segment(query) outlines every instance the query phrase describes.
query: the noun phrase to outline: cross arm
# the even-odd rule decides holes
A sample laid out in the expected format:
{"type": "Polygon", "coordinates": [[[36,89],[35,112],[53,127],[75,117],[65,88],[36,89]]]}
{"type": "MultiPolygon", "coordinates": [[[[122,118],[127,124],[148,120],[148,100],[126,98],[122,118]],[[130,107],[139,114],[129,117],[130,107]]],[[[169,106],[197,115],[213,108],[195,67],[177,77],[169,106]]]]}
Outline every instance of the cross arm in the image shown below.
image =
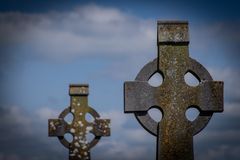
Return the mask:
{"type": "Polygon", "coordinates": [[[68,129],[68,126],[66,122],[62,119],[49,119],[48,122],[48,130],[49,136],[64,136],[64,135],[68,129]]]}
{"type": "Polygon", "coordinates": [[[110,136],[110,126],[109,128],[110,123],[110,119],[96,119],[94,124],[93,127],[92,133],[96,134],[94,135],[97,136],[110,136]]]}
{"type": "Polygon", "coordinates": [[[142,81],[136,81],[130,82],[130,81],[124,83],[124,112],[126,113],[130,113],[138,111],[147,111],[150,107],[155,105],[157,104],[156,99],[154,95],[154,88],[149,85],[148,82],[142,81]]]}
{"type": "Polygon", "coordinates": [[[223,82],[219,81],[205,81],[201,83],[200,82],[199,86],[190,93],[192,95],[194,95],[192,99],[191,97],[191,103],[193,103],[195,105],[199,106],[202,111],[223,112],[223,82]],[[192,93],[192,92],[198,92],[193,94],[192,93]]]}

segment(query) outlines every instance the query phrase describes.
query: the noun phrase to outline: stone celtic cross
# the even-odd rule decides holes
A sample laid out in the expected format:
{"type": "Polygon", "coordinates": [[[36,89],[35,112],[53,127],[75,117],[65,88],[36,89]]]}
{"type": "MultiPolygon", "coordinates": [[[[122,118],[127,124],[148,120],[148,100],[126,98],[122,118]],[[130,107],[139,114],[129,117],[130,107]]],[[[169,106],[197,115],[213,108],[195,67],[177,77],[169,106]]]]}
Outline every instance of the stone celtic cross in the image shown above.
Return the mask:
{"type": "Polygon", "coordinates": [[[188,22],[178,21],[159,21],[157,27],[158,35],[157,33],[158,58],[147,64],[146,64],[138,74],[134,82],[125,82],[124,87],[124,109],[125,113],[133,113],[141,125],[149,132],[155,136],[157,136],[157,151],[156,160],[194,160],[193,145],[193,136],[200,132],[207,124],[211,118],[214,112],[223,112],[223,82],[217,81],[213,81],[211,76],[203,66],[195,60],[189,57],[189,50],[188,46],[189,42],[188,26],[188,22]],[[157,72],[163,76],[163,83],[158,87],[149,86],[148,82],[149,78],[157,72]],[[199,85],[194,87],[187,85],[184,79],[184,75],[189,72],[192,73],[199,81],[199,85]],[[153,120],[148,113],[148,110],[154,107],[157,108],[161,111],[163,116],[161,121],[159,123],[153,120]],[[197,118],[193,121],[188,120],[185,114],[187,109],[192,107],[197,108],[200,112],[197,118]]]}
{"type": "Polygon", "coordinates": [[[80,85],[70,85],[69,94],[71,98],[71,102],[69,107],[67,108],[60,114],[58,119],[49,119],[48,123],[49,129],[49,136],[57,136],[61,143],[67,148],[69,148],[69,160],[90,160],[90,148],[96,145],[99,140],[100,140],[101,136],[110,136],[110,127],[109,129],[110,119],[101,119],[98,113],[92,108],[88,104],[88,85],[84,84],[80,85]],[[70,125],[64,119],[69,113],[73,115],[73,119],[70,125]],[[72,134],[73,138],[72,142],[67,141],[67,139],[63,136],[67,133],[72,134]],[[92,133],[96,137],[90,142],[87,141],[87,134],[92,133]],[[92,122],[87,121],[85,116],[88,112],[95,120],[92,122]]]}

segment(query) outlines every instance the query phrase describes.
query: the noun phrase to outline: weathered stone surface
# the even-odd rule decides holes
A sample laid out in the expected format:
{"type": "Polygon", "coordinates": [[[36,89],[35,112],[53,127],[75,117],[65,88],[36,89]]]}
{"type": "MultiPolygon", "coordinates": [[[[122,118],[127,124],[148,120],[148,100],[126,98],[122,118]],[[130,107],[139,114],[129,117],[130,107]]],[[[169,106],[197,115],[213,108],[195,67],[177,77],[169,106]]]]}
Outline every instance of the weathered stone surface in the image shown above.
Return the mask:
{"type": "Polygon", "coordinates": [[[84,84],[79,85],[70,85],[69,92],[71,99],[71,105],[67,108],[60,114],[58,119],[49,119],[49,136],[57,136],[61,143],[67,148],[69,148],[69,160],[90,160],[90,149],[96,145],[102,136],[110,136],[110,127],[109,129],[110,119],[100,119],[100,115],[92,108],[88,104],[88,85],[84,84]],[[70,124],[65,122],[64,118],[69,114],[73,114],[73,120],[70,124]],[[73,137],[73,142],[68,142],[64,137],[65,133],[70,133],[73,137]],[[88,122],[85,117],[88,112],[92,116],[94,120],[93,122],[88,122]],[[96,137],[90,142],[87,141],[87,134],[92,133],[96,137]]]}
{"type": "Polygon", "coordinates": [[[184,22],[158,21],[158,58],[146,64],[138,74],[134,82],[124,82],[124,109],[125,113],[134,113],[137,119],[143,127],[153,135],[157,136],[157,160],[194,160],[193,147],[193,136],[202,130],[207,124],[211,118],[214,112],[223,112],[223,82],[217,81],[213,81],[211,76],[203,66],[195,60],[189,57],[189,53],[188,44],[189,40],[188,31],[188,23],[184,22]],[[158,87],[149,86],[148,82],[149,78],[158,71],[163,77],[163,83],[158,87]],[[159,123],[155,122],[149,115],[147,111],[153,107],[157,107],[162,111],[163,117],[159,123]],[[198,86],[194,87],[187,85],[184,79],[184,75],[188,72],[192,73],[200,82],[198,86]],[[193,121],[188,120],[185,115],[186,111],[190,107],[194,107],[198,109],[200,113],[198,117],[193,121]]]}

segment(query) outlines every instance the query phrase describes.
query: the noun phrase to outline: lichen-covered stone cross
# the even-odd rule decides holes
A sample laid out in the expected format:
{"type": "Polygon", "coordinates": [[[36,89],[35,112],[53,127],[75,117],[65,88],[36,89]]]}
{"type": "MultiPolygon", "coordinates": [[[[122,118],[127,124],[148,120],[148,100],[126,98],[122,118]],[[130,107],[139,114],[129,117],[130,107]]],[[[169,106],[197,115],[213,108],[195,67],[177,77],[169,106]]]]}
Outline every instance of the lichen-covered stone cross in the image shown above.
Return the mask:
{"type": "Polygon", "coordinates": [[[110,136],[110,127],[109,129],[110,119],[101,119],[98,113],[92,108],[88,104],[88,85],[84,84],[78,85],[70,85],[69,94],[71,97],[71,105],[67,108],[60,114],[58,119],[49,119],[48,125],[49,127],[49,136],[57,136],[61,143],[67,148],[69,148],[69,160],[90,160],[90,148],[96,145],[99,140],[100,140],[101,136],[110,136]],[[63,119],[69,113],[73,115],[73,119],[70,124],[63,119]],[[69,133],[74,137],[71,143],[63,136],[67,133],[69,133]],[[91,142],[87,142],[87,134],[90,133],[96,136],[94,138],[91,142]],[[85,117],[88,112],[95,120],[92,122],[87,121],[85,117]]]}
{"type": "Polygon", "coordinates": [[[211,76],[203,66],[195,60],[189,57],[189,50],[188,46],[189,42],[188,27],[188,23],[181,21],[159,21],[157,29],[158,29],[157,39],[158,43],[158,58],[147,64],[143,68],[139,73],[134,82],[125,82],[124,87],[124,109],[125,113],[134,113],[136,118],[145,129],[157,137],[157,151],[156,160],[194,160],[193,145],[193,136],[195,135],[203,129],[211,118],[214,112],[223,112],[223,82],[217,81],[213,81],[211,76]],[[157,87],[150,86],[148,83],[149,78],[157,72],[163,76],[163,81],[161,85],[157,87]],[[153,107],[157,108],[162,111],[163,119],[159,122],[154,121],[150,116],[147,111],[153,107]],[[184,79],[184,75],[189,72],[192,73],[199,81],[199,85],[194,87],[187,85],[184,79]],[[197,118],[193,121],[188,120],[185,115],[186,110],[191,107],[197,108],[200,112],[197,118]]]}

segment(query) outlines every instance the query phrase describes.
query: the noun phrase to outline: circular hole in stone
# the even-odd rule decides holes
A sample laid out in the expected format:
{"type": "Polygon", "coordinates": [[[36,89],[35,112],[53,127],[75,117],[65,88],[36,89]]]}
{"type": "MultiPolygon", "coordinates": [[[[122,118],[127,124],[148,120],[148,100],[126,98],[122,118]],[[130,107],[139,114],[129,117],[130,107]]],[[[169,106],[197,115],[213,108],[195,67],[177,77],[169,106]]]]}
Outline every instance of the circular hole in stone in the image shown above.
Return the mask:
{"type": "Polygon", "coordinates": [[[70,144],[73,140],[73,138],[72,134],[68,133],[65,133],[64,136],[64,137],[70,144]]]}
{"type": "Polygon", "coordinates": [[[68,122],[66,123],[71,124],[73,120],[74,117],[72,113],[68,113],[64,118],[65,122],[68,122]]]}
{"type": "Polygon", "coordinates": [[[85,118],[87,122],[94,122],[94,118],[91,114],[87,113],[86,112],[85,118]]]}
{"type": "Polygon", "coordinates": [[[199,79],[190,72],[187,72],[184,77],[185,83],[190,86],[194,86],[192,87],[198,86],[200,82],[199,79]]]}
{"type": "Polygon", "coordinates": [[[89,144],[95,137],[95,135],[91,133],[89,133],[86,135],[86,139],[89,144]]]}
{"type": "Polygon", "coordinates": [[[163,82],[163,78],[162,74],[161,74],[158,72],[157,72],[151,76],[148,81],[148,84],[151,86],[156,87],[160,86],[163,82]]]}
{"type": "Polygon", "coordinates": [[[160,122],[162,120],[163,114],[161,110],[155,107],[154,107],[150,109],[149,108],[148,113],[153,120],[157,122],[160,122]]]}
{"type": "Polygon", "coordinates": [[[187,109],[185,114],[186,118],[190,121],[194,121],[199,115],[200,113],[198,109],[194,107],[191,107],[187,109]]]}

